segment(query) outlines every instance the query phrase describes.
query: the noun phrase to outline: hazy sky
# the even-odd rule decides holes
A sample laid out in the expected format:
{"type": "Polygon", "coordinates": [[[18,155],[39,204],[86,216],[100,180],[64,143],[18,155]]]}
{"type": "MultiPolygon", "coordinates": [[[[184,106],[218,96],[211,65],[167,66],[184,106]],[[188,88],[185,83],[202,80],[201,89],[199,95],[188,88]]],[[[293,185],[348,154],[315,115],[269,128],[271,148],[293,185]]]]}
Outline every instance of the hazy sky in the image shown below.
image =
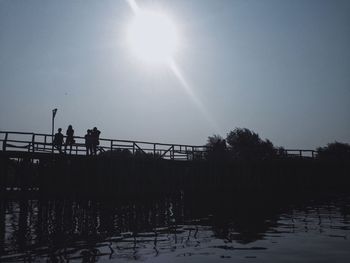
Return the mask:
{"type": "Polygon", "coordinates": [[[102,131],[101,137],[175,143],[204,144],[208,136],[218,132],[223,136],[236,127],[247,127],[259,133],[262,138],[269,138],[275,145],[290,148],[314,148],[336,140],[350,143],[350,0],[217,0],[137,1],[141,8],[164,10],[175,22],[180,32],[180,47],[174,59],[184,79],[193,92],[195,99],[187,94],[181,81],[169,67],[149,67],[133,57],[125,40],[125,32],[133,13],[127,1],[121,0],[72,0],[68,1],[0,0],[0,130],[9,130],[51,133],[51,110],[57,106],[56,126],[64,129],[72,123],[77,135],[84,135],[86,129],[96,126],[102,131]],[[196,105],[195,100],[202,102],[202,109],[196,105]]]}

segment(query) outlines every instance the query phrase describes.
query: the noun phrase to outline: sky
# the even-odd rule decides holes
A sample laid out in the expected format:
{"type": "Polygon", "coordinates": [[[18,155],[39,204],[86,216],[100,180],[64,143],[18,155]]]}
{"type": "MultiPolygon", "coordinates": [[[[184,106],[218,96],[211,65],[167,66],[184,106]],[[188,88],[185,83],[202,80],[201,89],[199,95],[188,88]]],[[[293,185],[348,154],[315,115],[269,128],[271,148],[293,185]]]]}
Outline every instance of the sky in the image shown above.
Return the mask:
{"type": "Polygon", "coordinates": [[[59,1],[47,0],[0,0],[0,130],[51,133],[51,121],[52,109],[58,108],[54,127],[62,127],[64,131],[69,124],[73,125],[76,135],[84,135],[87,129],[96,126],[101,130],[101,137],[106,138],[200,145],[205,144],[208,136],[219,134],[224,137],[231,130],[237,127],[246,127],[258,133],[263,139],[268,138],[278,147],[312,149],[335,141],[350,142],[350,1],[334,0],[220,0],[134,1],[142,10],[160,10],[171,17],[179,33],[179,46],[173,58],[176,68],[165,66],[152,67],[135,58],[131,53],[126,38],[127,28],[135,14],[127,0],[65,0],[59,1]]]}

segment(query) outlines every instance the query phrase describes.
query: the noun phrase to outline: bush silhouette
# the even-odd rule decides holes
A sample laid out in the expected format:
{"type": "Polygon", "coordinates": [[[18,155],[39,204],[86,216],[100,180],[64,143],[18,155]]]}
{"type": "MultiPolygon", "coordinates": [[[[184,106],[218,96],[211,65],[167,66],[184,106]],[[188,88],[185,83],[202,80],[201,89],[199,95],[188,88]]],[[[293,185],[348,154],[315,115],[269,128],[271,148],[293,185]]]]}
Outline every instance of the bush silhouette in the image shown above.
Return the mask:
{"type": "Polygon", "coordinates": [[[133,156],[131,151],[127,149],[116,149],[112,150],[108,150],[99,154],[100,157],[104,157],[119,158],[131,158],[133,156]]]}
{"type": "Polygon", "coordinates": [[[321,147],[317,148],[318,154],[318,158],[322,159],[326,159],[345,160],[350,160],[350,145],[346,143],[336,142],[332,143],[330,143],[325,147],[321,147]]]}

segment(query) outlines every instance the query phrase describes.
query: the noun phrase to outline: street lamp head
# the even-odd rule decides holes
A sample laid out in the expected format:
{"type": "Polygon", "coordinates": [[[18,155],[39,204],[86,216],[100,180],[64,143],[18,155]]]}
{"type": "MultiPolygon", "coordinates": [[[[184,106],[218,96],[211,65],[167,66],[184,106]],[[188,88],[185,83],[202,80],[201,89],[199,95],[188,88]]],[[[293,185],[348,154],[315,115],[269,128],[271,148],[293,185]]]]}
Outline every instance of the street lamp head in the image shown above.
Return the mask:
{"type": "Polygon", "coordinates": [[[54,119],[57,112],[57,108],[56,108],[52,110],[53,117],[54,119]]]}

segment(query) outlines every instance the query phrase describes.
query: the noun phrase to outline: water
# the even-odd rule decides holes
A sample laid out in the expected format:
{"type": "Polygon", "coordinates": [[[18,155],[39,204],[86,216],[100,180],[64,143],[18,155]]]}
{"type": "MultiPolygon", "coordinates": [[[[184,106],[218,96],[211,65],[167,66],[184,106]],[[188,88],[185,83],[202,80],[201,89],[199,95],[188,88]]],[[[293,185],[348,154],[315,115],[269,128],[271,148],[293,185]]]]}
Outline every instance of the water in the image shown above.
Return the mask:
{"type": "Polygon", "coordinates": [[[284,208],[250,207],[240,207],[236,205],[212,202],[188,200],[182,195],[175,198],[162,198],[131,202],[66,201],[60,200],[14,200],[1,202],[0,219],[0,262],[143,262],[350,262],[350,197],[335,198],[327,201],[312,201],[297,205],[290,205],[284,208]]]}

